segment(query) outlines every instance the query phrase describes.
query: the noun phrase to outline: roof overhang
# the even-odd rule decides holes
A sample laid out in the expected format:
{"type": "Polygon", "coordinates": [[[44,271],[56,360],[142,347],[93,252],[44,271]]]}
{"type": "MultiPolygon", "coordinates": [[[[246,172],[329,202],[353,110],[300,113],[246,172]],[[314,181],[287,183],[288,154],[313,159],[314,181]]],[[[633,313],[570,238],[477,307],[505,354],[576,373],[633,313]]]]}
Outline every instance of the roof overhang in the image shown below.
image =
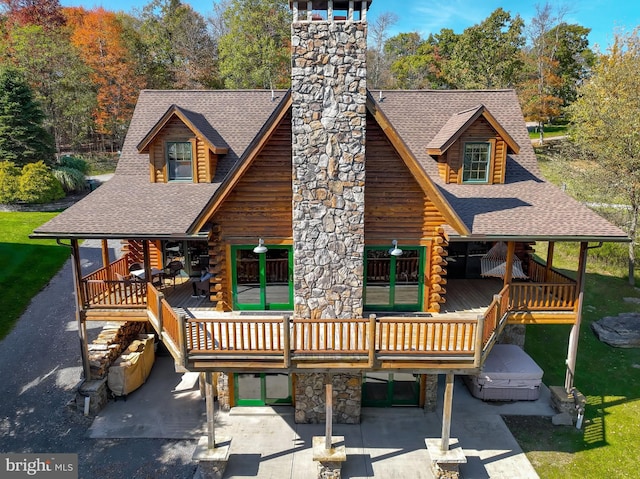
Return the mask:
{"type": "Polygon", "coordinates": [[[575,236],[561,235],[555,236],[533,235],[523,236],[501,235],[481,235],[459,236],[454,233],[449,233],[448,236],[450,242],[484,241],[487,242],[499,241],[532,242],[605,242],[628,243],[632,241],[629,237],[611,236],[575,236]]]}

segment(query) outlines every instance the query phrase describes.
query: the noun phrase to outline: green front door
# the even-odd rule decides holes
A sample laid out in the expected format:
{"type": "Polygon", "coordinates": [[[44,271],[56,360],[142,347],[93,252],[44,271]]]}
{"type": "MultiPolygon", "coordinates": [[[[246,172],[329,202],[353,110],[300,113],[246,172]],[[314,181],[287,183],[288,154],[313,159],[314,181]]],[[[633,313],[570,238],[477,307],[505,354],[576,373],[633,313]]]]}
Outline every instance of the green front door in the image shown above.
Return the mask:
{"type": "Polygon", "coordinates": [[[290,378],[288,374],[284,373],[276,373],[272,374],[262,373],[236,373],[234,376],[234,389],[237,406],[260,406],[280,404],[291,404],[291,393],[290,378]]]}
{"type": "Polygon", "coordinates": [[[253,246],[232,246],[232,255],[233,269],[232,273],[233,283],[233,297],[234,309],[243,310],[293,310],[292,257],[292,248],[288,246],[269,246],[266,253],[258,254],[253,252],[253,246]]]}
{"type": "Polygon", "coordinates": [[[419,376],[408,373],[367,373],[363,378],[362,402],[363,406],[381,407],[402,406],[417,406],[419,403],[419,376]]]}

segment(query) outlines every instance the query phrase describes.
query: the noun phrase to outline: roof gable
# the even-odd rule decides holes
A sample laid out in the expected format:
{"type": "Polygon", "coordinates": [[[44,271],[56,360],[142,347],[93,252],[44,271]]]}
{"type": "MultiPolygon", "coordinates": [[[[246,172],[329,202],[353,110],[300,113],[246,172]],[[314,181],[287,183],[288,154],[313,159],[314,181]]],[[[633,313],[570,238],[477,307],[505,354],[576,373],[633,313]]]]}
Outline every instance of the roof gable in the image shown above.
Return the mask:
{"type": "Polygon", "coordinates": [[[137,147],[139,153],[146,153],[153,140],[159,135],[167,124],[175,117],[181,120],[184,125],[192,131],[195,135],[203,140],[214,154],[227,154],[228,148],[220,136],[201,113],[194,112],[181,108],[175,104],[172,104],[165,113],[138,144],[137,147]]]}
{"type": "Polygon", "coordinates": [[[504,140],[509,148],[509,152],[518,154],[520,147],[506,130],[500,124],[484,105],[481,104],[475,107],[458,112],[452,115],[442,127],[432,140],[427,145],[427,153],[430,155],[439,156],[444,154],[463,134],[478,118],[484,117],[491,126],[504,140]]]}

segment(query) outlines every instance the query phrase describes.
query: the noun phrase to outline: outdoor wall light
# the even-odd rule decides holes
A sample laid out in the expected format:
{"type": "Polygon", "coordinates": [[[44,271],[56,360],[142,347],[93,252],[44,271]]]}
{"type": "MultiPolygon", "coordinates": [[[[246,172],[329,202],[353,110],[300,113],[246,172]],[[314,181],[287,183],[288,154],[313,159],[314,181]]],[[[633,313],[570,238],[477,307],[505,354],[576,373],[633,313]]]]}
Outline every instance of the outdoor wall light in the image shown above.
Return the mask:
{"type": "Polygon", "coordinates": [[[389,254],[393,256],[400,256],[403,254],[403,250],[399,248],[398,249],[398,244],[397,240],[394,239],[392,242],[392,246],[394,246],[389,250],[389,254]]]}
{"type": "Polygon", "coordinates": [[[259,238],[259,242],[257,246],[253,249],[253,252],[257,254],[263,254],[267,252],[269,250],[268,249],[264,244],[264,240],[261,238],[259,238]]]}

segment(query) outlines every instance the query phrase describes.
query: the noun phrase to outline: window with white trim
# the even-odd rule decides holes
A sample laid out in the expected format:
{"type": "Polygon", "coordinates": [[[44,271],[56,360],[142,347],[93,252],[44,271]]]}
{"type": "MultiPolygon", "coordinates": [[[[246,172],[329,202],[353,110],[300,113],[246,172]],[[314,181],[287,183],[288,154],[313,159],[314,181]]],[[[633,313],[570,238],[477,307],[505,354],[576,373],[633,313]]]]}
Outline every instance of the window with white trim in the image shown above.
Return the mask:
{"type": "Polygon", "coordinates": [[[465,183],[486,183],[489,181],[491,146],[490,142],[469,142],[464,145],[463,175],[461,180],[465,183]]]}
{"type": "Polygon", "coordinates": [[[193,180],[192,155],[192,146],[191,142],[177,141],[171,141],[166,143],[166,147],[168,174],[169,181],[184,180],[193,180]]]}

